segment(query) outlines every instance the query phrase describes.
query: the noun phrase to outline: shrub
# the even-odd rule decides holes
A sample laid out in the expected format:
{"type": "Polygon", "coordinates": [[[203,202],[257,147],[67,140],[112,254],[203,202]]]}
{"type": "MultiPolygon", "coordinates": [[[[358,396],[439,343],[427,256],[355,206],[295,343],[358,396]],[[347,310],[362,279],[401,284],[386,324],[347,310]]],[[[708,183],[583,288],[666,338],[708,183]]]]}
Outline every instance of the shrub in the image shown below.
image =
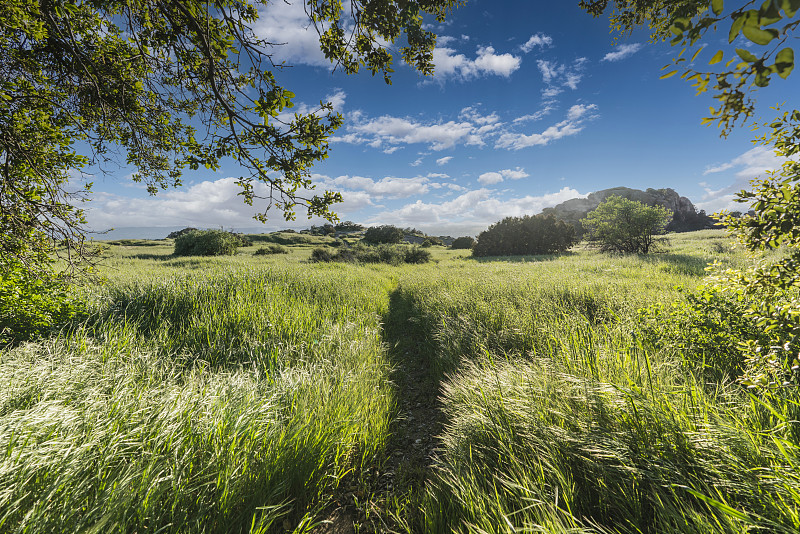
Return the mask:
{"type": "Polygon", "coordinates": [[[384,225],[368,228],[365,233],[363,240],[368,243],[379,244],[393,244],[400,243],[405,235],[403,230],[391,225],[384,225]]]}
{"type": "Polygon", "coordinates": [[[36,274],[32,273],[14,260],[0,260],[3,276],[0,280],[0,347],[10,343],[17,343],[38,337],[70,319],[76,314],[84,310],[84,303],[77,297],[63,277],[51,270],[36,274]]]}
{"type": "Polygon", "coordinates": [[[405,263],[414,264],[421,264],[429,262],[431,258],[431,253],[428,251],[417,247],[413,247],[407,250],[406,250],[404,259],[405,263]]]}
{"type": "Polygon", "coordinates": [[[364,226],[360,224],[349,221],[345,221],[336,225],[335,226],[335,231],[343,231],[347,232],[364,230],[364,226]]]}
{"type": "Polygon", "coordinates": [[[599,242],[602,250],[626,253],[638,253],[645,254],[650,251],[655,241],[655,236],[663,234],[672,217],[671,213],[666,209],[660,206],[649,206],[639,202],[614,195],[609,197],[590,213],[581,222],[589,233],[589,240],[599,242]]]}
{"type": "Polygon", "coordinates": [[[168,234],[166,238],[169,239],[175,239],[179,237],[192,231],[195,231],[199,229],[192,227],[187,227],[180,230],[174,231],[168,234]]]}
{"type": "Polygon", "coordinates": [[[209,256],[234,255],[241,242],[237,236],[229,232],[221,230],[194,230],[176,238],[175,243],[174,254],[178,256],[209,256]]]}
{"type": "Polygon", "coordinates": [[[706,377],[712,380],[736,379],[744,369],[745,358],[740,345],[748,339],[764,340],[765,336],[754,320],[745,316],[746,303],[740,295],[733,295],[711,287],[702,287],[696,292],[688,294],[685,302],[658,303],[641,310],[638,317],[639,334],[643,343],[657,350],[667,350],[679,356],[688,368],[701,370],[706,377]]]}
{"type": "Polygon", "coordinates": [[[548,254],[563,252],[576,243],[575,230],[573,226],[561,221],[557,221],[553,216],[535,215],[537,216],[508,217],[490,227],[479,234],[477,241],[473,248],[473,256],[480,257],[490,256],[548,254]]]}
{"type": "Polygon", "coordinates": [[[288,254],[289,250],[288,248],[278,244],[271,244],[260,248],[255,251],[254,255],[261,255],[284,254],[288,254]]]}
{"type": "Polygon", "coordinates": [[[433,244],[431,240],[426,238],[421,244],[420,246],[423,247],[428,248],[432,246],[433,246],[433,244]]]}
{"type": "Polygon", "coordinates": [[[418,247],[406,248],[398,246],[385,245],[373,246],[356,245],[348,248],[341,248],[333,255],[329,249],[318,248],[312,251],[311,261],[318,262],[371,263],[383,263],[393,265],[399,265],[403,263],[418,264],[429,262],[431,257],[429,252],[418,247]]]}
{"type": "Polygon", "coordinates": [[[472,249],[476,243],[475,239],[469,236],[459,237],[453,240],[451,247],[453,249],[472,249]]]}
{"type": "Polygon", "coordinates": [[[312,250],[310,261],[315,262],[329,262],[333,261],[333,257],[329,249],[320,247],[319,247],[312,250]]]}

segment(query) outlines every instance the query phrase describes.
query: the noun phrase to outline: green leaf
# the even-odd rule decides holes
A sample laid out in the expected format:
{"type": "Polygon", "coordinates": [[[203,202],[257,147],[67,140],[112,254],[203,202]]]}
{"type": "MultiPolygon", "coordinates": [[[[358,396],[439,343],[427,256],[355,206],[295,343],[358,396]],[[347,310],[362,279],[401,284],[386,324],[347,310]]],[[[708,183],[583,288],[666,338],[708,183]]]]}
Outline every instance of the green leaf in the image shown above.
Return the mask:
{"type": "Polygon", "coordinates": [[[673,70],[661,76],[660,75],[660,79],[666,79],[671,77],[675,75],[678,71],[677,69],[675,70],[673,70]]]}
{"type": "Polygon", "coordinates": [[[724,52],[722,50],[718,50],[709,62],[709,65],[712,65],[718,63],[722,60],[724,56],[724,52]]]}
{"type": "Polygon", "coordinates": [[[758,58],[753,54],[747,50],[738,48],[734,51],[746,62],[752,63],[756,62],[758,58]]]}
{"type": "Polygon", "coordinates": [[[744,26],[745,21],[747,17],[745,13],[736,18],[733,22],[729,33],[729,43],[732,43],[736,38],[744,26]]]}
{"type": "Polygon", "coordinates": [[[722,0],[712,0],[711,4],[712,10],[715,15],[720,15],[722,12],[724,8],[724,1],[722,0]]]}
{"type": "Polygon", "coordinates": [[[800,10],[800,0],[780,0],[781,6],[785,13],[789,18],[794,17],[798,10],[800,10]]]}
{"type": "Polygon", "coordinates": [[[782,78],[786,79],[792,71],[794,67],[794,52],[792,48],[785,48],[776,55],[775,65],[777,74],[782,78]]]}
{"type": "Polygon", "coordinates": [[[767,45],[774,39],[778,37],[779,33],[777,29],[762,29],[755,26],[745,25],[742,31],[746,38],[758,45],[767,45]]]}

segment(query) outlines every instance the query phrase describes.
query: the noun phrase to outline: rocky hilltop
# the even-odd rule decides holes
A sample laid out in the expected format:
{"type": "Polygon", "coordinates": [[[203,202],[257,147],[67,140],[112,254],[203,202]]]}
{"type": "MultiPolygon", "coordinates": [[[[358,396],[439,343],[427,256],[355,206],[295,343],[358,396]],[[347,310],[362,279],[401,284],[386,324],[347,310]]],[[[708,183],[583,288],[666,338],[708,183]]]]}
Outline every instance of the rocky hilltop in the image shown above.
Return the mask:
{"type": "Polygon", "coordinates": [[[649,188],[645,191],[623,187],[616,187],[591,193],[585,198],[576,198],[568,200],[556,206],[544,209],[542,213],[573,224],[578,232],[582,234],[582,228],[579,221],[606,199],[614,195],[643,203],[650,206],[659,205],[673,212],[673,220],[668,227],[667,231],[689,231],[713,227],[715,221],[702,212],[698,213],[693,204],[688,198],[681,196],[672,188],[656,189],[649,188]]]}

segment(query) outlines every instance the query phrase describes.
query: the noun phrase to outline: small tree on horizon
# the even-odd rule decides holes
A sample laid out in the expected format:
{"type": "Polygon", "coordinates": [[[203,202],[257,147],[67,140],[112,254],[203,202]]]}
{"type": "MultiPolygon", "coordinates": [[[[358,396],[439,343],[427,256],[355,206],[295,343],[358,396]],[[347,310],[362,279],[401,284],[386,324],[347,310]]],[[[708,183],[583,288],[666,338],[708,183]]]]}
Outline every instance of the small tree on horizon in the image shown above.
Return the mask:
{"type": "Polygon", "coordinates": [[[614,195],[609,197],[580,222],[588,232],[588,240],[600,243],[601,250],[615,252],[648,254],[653,247],[656,236],[664,234],[666,227],[672,219],[672,214],[665,208],[661,206],[648,206],[640,202],[614,195]]]}

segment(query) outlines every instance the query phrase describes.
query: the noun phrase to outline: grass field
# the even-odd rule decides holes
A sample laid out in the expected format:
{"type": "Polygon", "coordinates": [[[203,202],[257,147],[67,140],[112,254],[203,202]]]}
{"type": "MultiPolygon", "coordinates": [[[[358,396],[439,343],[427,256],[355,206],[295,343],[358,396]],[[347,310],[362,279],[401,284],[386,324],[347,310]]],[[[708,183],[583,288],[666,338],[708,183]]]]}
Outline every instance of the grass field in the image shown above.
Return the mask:
{"type": "Polygon", "coordinates": [[[563,256],[472,259],[464,252],[432,247],[434,262],[419,266],[320,264],[307,262],[315,243],[288,243],[289,254],[254,256],[262,241],[229,258],[175,258],[169,242],[125,241],[107,245],[102,271],[108,283],[89,288],[90,314],[43,340],[0,351],[0,531],[5,532],[692,532],[797,532],[800,527],[800,396],[790,389],[780,396],[756,397],[724,373],[708,373],[725,343],[691,344],[694,330],[642,309],[669,309],[702,283],[710,260],[736,266],[747,261],[720,230],[671,235],[665,252],[646,256],[611,256],[580,247],[563,256]]]}

